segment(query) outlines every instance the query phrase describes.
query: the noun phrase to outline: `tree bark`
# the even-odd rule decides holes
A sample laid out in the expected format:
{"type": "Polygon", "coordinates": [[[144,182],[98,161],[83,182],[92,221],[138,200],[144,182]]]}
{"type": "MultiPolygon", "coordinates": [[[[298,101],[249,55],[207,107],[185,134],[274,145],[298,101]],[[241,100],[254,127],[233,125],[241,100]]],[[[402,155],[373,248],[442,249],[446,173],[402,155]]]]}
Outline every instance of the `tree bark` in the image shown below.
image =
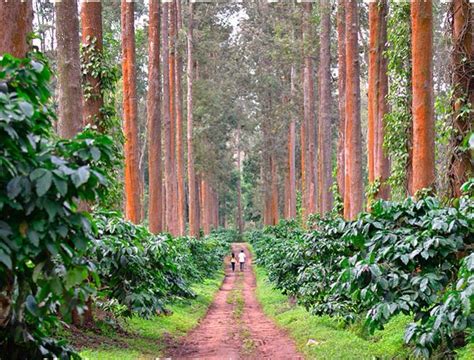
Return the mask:
{"type": "Polygon", "coordinates": [[[27,39],[28,35],[32,30],[33,13],[32,0],[28,0],[24,2],[16,1],[0,2],[0,17],[4,21],[1,32],[0,41],[0,55],[8,53],[18,58],[22,58],[25,57],[29,49],[27,39]]]}
{"type": "Polygon", "coordinates": [[[312,10],[312,3],[304,3],[303,26],[304,60],[303,94],[304,100],[304,119],[305,127],[304,129],[305,153],[306,151],[304,169],[305,173],[303,190],[305,202],[305,216],[315,212],[316,208],[315,166],[315,131],[314,108],[314,93],[313,70],[313,64],[311,54],[309,50],[311,38],[310,18],[312,10]]]}
{"type": "Polygon", "coordinates": [[[390,198],[390,188],[387,182],[390,175],[390,161],[383,147],[385,132],[385,116],[389,111],[389,105],[387,100],[388,92],[388,60],[385,54],[387,41],[387,28],[388,0],[381,0],[378,11],[378,19],[379,23],[378,30],[378,48],[377,50],[379,59],[377,97],[377,119],[375,129],[375,159],[374,164],[375,178],[380,180],[380,187],[375,198],[387,200],[390,198]]]}
{"type": "Polygon", "coordinates": [[[452,30],[453,46],[453,67],[452,82],[454,90],[453,108],[454,112],[453,119],[454,133],[451,139],[451,146],[453,153],[451,157],[449,173],[450,187],[450,192],[452,196],[457,197],[461,196],[461,187],[469,178],[473,176],[473,168],[472,161],[469,151],[460,149],[465,138],[469,134],[473,132],[473,118],[472,111],[466,114],[462,112],[463,108],[469,105],[474,107],[474,55],[473,32],[473,5],[467,0],[453,0],[451,9],[453,20],[452,30]]]}
{"type": "Polygon", "coordinates": [[[387,60],[385,54],[387,39],[387,22],[388,4],[386,0],[369,3],[369,34],[370,38],[369,43],[370,50],[369,57],[368,124],[368,166],[369,182],[372,183],[378,179],[381,184],[374,198],[379,198],[388,199],[390,192],[389,188],[386,182],[389,176],[389,161],[383,149],[384,131],[384,119],[385,115],[388,111],[388,104],[386,99],[388,92],[387,60]]]}
{"type": "Polygon", "coordinates": [[[426,188],[433,188],[435,184],[434,116],[433,111],[433,26],[432,1],[420,1],[412,0],[411,5],[412,39],[412,61],[413,67],[412,78],[413,100],[412,98],[413,118],[413,160],[412,164],[413,188],[413,192],[426,188]]]}
{"type": "MultiPolygon", "coordinates": [[[[289,193],[288,196],[288,218],[292,219],[296,217],[296,153],[295,155],[296,147],[296,116],[292,115],[289,130],[288,153],[289,178],[288,189],[289,193]]],[[[294,84],[296,75],[294,66],[291,67],[290,82],[291,82],[290,89],[291,94],[290,94],[292,103],[294,103],[296,95],[295,82],[294,84]]]]}
{"type": "Polygon", "coordinates": [[[123,96],[123,126],[125,137],[125,214],[126,218],[134,223],[139,223],[141,215],[141,204],[140,189],[141,183],[139,171],[139,152],[138,129],[136,88],[135,49],[134,20],[134,3],[122,0],[121,5],[122,48],[123,96]]]}
{"type": "Polygon", "coordinates": [[[330,18],[331,6],[328,1],[321,1],[321,19],[320,42],[320,82],[319,123],[318,140],[319,157],[318,161],[319,167],[319,212],[323,215],[331,211],[333,203],[331,188],[332,188],[332,136],[331,111],[332,107],[331,88],[330,33],[330,18]]]}
{"type": "Polygon", "coordinates": [[[174,110],[174,86],[171,85],[174,77],[174,58],[171,57],[169,51],[169,34],[168,29],[169,3],[162,3],[162,49],[163,75],[163,111],[165,147],[165,176],[166,198],[166,230],[175,236],[178,234],[177,211],[177,203],[176,194],[177,190],[176,177],[176,169],[174,159],[174,143],[174,121],[172,121],[174,110]]]}
{"type": "MultiPolygon", "coordinates": [[[[178,221],[178,232],[181,237],[185,234],[186,221],[185,210],[186,197],[185,190],[184,150],[183,145],[183,131],[182,106],[183,98],[181,81],[182,77],[183,63],[181,55],[179,51],[176,47],[177,40],[175,43],[176,52],[175,61],[175,88],[176,120],[176,157],[177,179],[177,193],[178,221]]],[[[174,2],[175,6],[176,36],[178,36],[182,27],[181,20],[180,5],[180,1],[178,0],[174,2]]]]}
{"type": "Polygon", "coordinates": [[[339,118],[338,131],[337,154],[337,180],[339,193],[343,200],[344,199],[345,189],[345,153],[344,149],[345,137],[345,101],[346,81],[345,74],[346,70],[345,37],[345,15],[344,0],[338,0],[337,18],[338,56],[338,102],[339,118]]]}
{"type": "Polygon", "coordinates": [[[276,156],[273,151],[270,157],[271,167],[271,208],[270,219],[271,225],[276,225],[279,220],[279,209],[278,204],[279,200],[278,193],[278,172],[276,156]]]}
{"type": "Polygon", "coordinates": [[[77,4],[77,0],[64,0],[55,4],[56,14],[57,50],[57,55],[59,106],[58,133],[62,138],[71,138],[81,131],[83,126],[82,82],[81,64],[79,50],[79,21],[77,4]]]}
{"type": "Polygon", "coordinates": [[[189,2],[189,14],[187,38],[187,150],[189,197],[188,201],[189,211],[189,232],[190,236],[199,237],[199,231],[200,227],[199,223],[198,208],[199,204],[197,200],[196,192],[196,178],[194,164],[193,139],[193,72],[194,68],[193,57],[193,3],[189,2]]]}
{"type": "Polygon", "coordinates": [[[148,134],[149,190],[149,201],[148,206],[149,226],[151,233],[159,233],[163,231],[162,212],[162,181],[161,136],[161,108],[160,93],[161,89],[160,58],[160,4],[159,0],[149,0],[149,40],[148,49],[149,53],[148,68],[147,118],[148,134]]]}
{"type": "Polygon", "coordinates": [[[360,68],[358,38],[358,3],[354,0],[345,0],[346,28],[346,101],[345,112],[346,116],[345,137],[345,171],[346,177],[345,181],[344,202],[344,216],[348,219],[354,219],[362,209],[363,201],[362,166],[361,131],[360,106],[360,68]]]}
{"type": "Polygon", "coordinates": [[[243,233],[243,227],[244,229],[242,210],[242,199],[241,176],[241,133],[240,124],[238,124],[237,131],[237,177],[238,175],[237,182],[237,207],[236,226],[239,233],[241,236],[243,233]]]}
{"type": "MultiPolygon", "coordinates": [[[[91,1],[90,0],[81,2],[81,10],[80,14],[82,29],[82,45],[86,48],[90,46],[93,47],[84,53],[84,62],[87,64],[93,61],[97,61],[93,55],[98,54],[100,59],[102,58],[103,46],[102,13],[102,6],[101,2],[91,1]]],[[[88,91],[84,93],[83,106],[83,125],[95,125],[102,133],[104,130],[102,120],[103,118],[101,110],[103,106],[103,98],[101,84],[100,73],[94,76],[91,68],[86,67],[87,73],[84,80],[85,89],[88,91]]]]}

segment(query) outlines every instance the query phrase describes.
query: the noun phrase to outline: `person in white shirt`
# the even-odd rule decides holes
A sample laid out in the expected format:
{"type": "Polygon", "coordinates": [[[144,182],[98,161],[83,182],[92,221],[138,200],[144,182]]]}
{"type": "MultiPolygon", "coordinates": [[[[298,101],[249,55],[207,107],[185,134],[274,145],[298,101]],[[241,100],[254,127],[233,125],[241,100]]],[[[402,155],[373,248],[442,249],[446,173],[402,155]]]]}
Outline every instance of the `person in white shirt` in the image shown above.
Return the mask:
{"type": "Polygon", "coordinates": [[[246,256],[243,249],[242,251],[241,249],[241,251],[238,256],[239,257],[240,271],[244,271],[244,267],[246,256]]]}

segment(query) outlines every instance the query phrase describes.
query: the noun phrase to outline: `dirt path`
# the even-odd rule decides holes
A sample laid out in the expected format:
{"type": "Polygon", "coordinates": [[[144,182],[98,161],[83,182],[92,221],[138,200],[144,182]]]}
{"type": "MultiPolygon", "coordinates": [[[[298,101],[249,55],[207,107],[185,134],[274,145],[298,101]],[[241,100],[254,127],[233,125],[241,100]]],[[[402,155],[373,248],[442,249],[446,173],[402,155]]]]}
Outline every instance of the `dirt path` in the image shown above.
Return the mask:
{"type": "Polygon", "coordinates": [[[274,323],[264,315],[255,295],[256,281],[252,266],[251,256],[245,244],[236,243],[232,245],[233,252],[237,255],[242,248],[247,256],[246,268],[243,273],[237,270],[233,274],[227,265],[224,282],[211,305],[205,318],[201,321],[200,325],[181,341],[170,349],[168,356],[174,359],[207,359],[224,360],[247,359],[304,359],[301,355],[297,353],[295,345],[282,330],[278,329],[274,323]]]}

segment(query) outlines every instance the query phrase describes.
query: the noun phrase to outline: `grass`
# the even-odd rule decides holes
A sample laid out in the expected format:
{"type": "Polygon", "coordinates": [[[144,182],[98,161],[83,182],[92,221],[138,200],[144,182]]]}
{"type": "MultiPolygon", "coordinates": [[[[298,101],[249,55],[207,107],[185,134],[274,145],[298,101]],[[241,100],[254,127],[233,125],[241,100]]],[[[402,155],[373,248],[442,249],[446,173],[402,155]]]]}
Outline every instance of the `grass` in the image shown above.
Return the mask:
{"type": "Polygon", "coordinates": [[[328,316],[311,316],[303,307],[290,305],[287,298],[271,285],[264,270],[257,267],[255,270],[257,278],[257,297],[263,308],[265,314],[271,318],[293,338],[300,352],[308,359],[404,359],[409,358],[409,349],[403,345],[403,336],[405,327],[411,318],[404,316],[395,317],[383,331],[377,331],[370,339],[365,339],[357,335],[355,331],[351,331],[346,328],[337,320],[328,316]]]}
{"type": "Polygon", "coordinates": [[[169,309],[173,312],[168,316],[159,316],[149,319],[143,319],[136,317],[130,319],[125,327],[129,334],[125,335],[110,330],[103,338],[94,334],[83,334],[91,337],[91,343],[97,344],[92,347],[81,349],[80,354],[84,359],[103,360],[116,360],[155,359],[163,355],[165,349],[166,341],[170,339],[176,339],[186,334],[195,327],[204,316],[222,282],[223,272],[212,279],[207,279],[202,283],[194,286],[193,289],[197,295],[195,298],[181,301],[171,305],[169,309]]]}

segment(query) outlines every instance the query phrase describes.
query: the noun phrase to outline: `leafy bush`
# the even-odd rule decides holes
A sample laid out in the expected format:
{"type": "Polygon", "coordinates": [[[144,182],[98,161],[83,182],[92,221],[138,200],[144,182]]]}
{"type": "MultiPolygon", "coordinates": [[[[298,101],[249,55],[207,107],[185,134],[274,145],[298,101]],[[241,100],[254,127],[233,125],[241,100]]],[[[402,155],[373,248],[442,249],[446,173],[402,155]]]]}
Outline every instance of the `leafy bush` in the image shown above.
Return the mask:
{"type": "Polygon", "coordinates": [[[211,236],[220,238],[220,240],[227,243],[231,243],[240,242],[242,241],[242,237],[239,233],[238,230],[229,228],[230,229],[224,228],[218,228],[211,231],[211,236]]]}
{"type": "Polygon", "coordinates": [[[70,140],[56,140],[52,134],[52,123],[54,116],[51,110],[50,95],[48,84],[51,75],[47,65],[38,54],[30,59],[19,60],[5,54],[0,61],[0,167],[0,349],[11,358],[41,358],[54,356],[63,358],[74,356],[64,344],[48,337],[51,328],[57,325],[59,312],[63,319],[69,319],[73,310],[82,311],[84,299],[94,290],[84,282],[95,267],[83,255],[88,243],[94,238],[94,227],[88,214],[79,211],[78,201],[94,200],[104,194],[108,182],[106,169],[114,163],[111,139],[88,130],[70,140]]]}
{"type": "Polygon", "coordinates": [[[201,240],[189,237],[173,238],[168,235],[153,235],[144,226],[136,225],[123,219],[120,213],[112,212],[104,212],[96,215],[96,221],[99,236],[91,245],[88,252],[89,258],[96,266],[102,285],[100,295],[105,298],[118,300],[120,304],[127,306],[126,315],[137,314],[143,317],[148,317],[164,311],[165,305],[175,297],[189,297],[194,295],[190,287],[192,283],[213,275],[222,264],[222,260],[225,249],[225,243],[211,235],[201,240]]]}
{"type": "Polygon", "coordinates": [[[416,323],[408,327],[405,340],[416,343],[418,355],[427,356],[440,347],[452,348],[456,345],[452,340],[463,331],[472,332],[473,318],[471,305],[473,300],[472,275],[472,255],[466,258],[461,268],[459,257],[472,249],[474,228],[474,201],[467,197],[459,198],[454,207],[447,207],[434,197],[426,197],[417,201],[410,198],[402,202],[378,202],[372,206],[372,213],[361,214],[357,221],[347,222],[338,218],[314,219],[315,230],[304,233],[293,223],[283,222],[274,227],[265,229],[263,234],[252,234],[250,238],[258,257],[257,262],[265,267],[269,273],[269,277],[285,294],[297,296],[298,300],[314,313],[321,314],[341,315],[348,320],[354,319],[361,314],[366,313],[366,327],[370,333],[381,328],[392,318],[400,313],[414,316],[416,323]],[[456,276],[460,279],[455,286],[456,276]]]}

